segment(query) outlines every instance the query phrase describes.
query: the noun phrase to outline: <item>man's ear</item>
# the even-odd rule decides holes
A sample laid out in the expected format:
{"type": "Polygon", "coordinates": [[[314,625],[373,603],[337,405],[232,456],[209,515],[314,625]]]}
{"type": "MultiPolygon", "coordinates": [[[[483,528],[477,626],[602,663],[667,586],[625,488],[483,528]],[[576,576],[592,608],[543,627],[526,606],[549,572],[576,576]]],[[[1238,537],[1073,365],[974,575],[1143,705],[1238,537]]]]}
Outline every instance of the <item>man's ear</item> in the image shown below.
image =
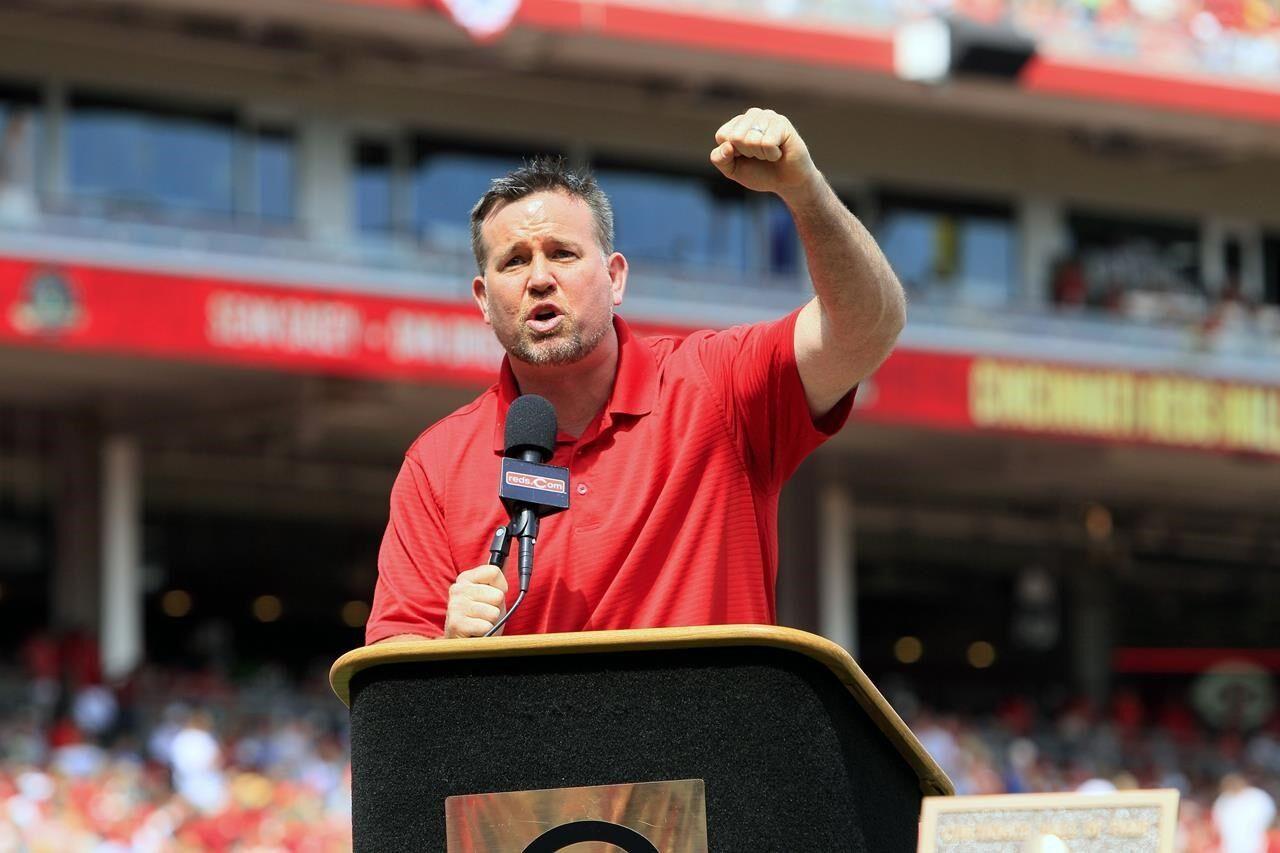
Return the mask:
{"type": "Polygon", "coordinates": [[[487,291],[484,276],[478,275],[473,280],[473,297],[477,304],[482,314],[485,324],[492,325],[487,302],[487,291]]]}
{"type": "Polygon", "coordinates": [[[615,252],[607,258],[607,268],[610,276],[612,297],[612,304],[616,307],[621,305],[625,293],[628,271],[628,262],[621,253],[615,252]]]}

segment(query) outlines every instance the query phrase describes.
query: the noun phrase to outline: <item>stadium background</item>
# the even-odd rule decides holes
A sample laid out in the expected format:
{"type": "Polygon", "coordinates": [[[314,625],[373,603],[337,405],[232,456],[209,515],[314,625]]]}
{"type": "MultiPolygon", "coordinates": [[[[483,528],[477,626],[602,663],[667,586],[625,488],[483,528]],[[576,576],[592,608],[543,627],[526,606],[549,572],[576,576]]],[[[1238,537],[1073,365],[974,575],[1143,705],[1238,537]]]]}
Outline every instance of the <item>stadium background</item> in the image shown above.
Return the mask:
{"type": "Polygon", "coordinates": [[[20,0],[0,7],[0,655],[3,666],[3,790],[13,838],[46,834],[55,850],[90,838],[182,837],[193,849],[225,847],[232,831],[272,849],[343,847],[343,711],[322,684],[327,663],[362,640],[390,484],[412,437],[490,382],[500,353],[470,304],[467,211],[491,177],[537,152],[593,167],[615,202],[619,247],[634,265],[624,316],[649,330],[722,326],[777,316],[807,298],[802,257],[785,208],[724,181],[706,161],[716,127],[749,105],[772,106],[795,122],[833,186],[876,235],[910,294],[910,322],[896,354],[861,390],[852,424],[807,462],[783,496],[780,619],[847,645],[964,791],[1072,789],[1090,777],[1182,787],[1188,849],[1211,849],[1204,812],[1224,771],[1243,768],[1275,794],[1280,776],[1280,607],[1280,8],[1271,0],[1076,0],[607,2],[524,0],[497,33],[467,33],[443,6],[424,0],[20,0]],[[1017,77],[955,75],[928,85],[895,74],[894,36],[904,24],[939,14],[1023,28],[1037,51],[1017,77]],[[217,752],[180,799],[170,740],[209,711],[217,752]]]}

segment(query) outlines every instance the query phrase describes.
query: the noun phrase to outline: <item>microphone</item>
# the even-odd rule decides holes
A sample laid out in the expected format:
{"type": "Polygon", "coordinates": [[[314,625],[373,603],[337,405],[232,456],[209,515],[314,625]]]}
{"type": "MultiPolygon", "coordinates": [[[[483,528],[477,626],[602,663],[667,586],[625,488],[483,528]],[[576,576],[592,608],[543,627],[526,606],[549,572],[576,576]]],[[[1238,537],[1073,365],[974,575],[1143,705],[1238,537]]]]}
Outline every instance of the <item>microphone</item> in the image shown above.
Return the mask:
{"type": "Polygon", "coordinates": [[[526,394],[513,401],[508,410],[505,423],[505,456],[533,463],[545,463],[553,454],[558,426],[555,410],[550,402],[538,395],[526,394]]]}
{"type": "Polygon", "coordinates": [[[498,631],[523,600],[529,587],[533,566],[534,551],[541,518],[569,508],[569,470],[565,468],[544,464],[553,456],[557,429],[556,413],[550,402],[538,395],[523,395],[510,404],[505,423],[505,451],[501,467],[499,495],[511,518],[509,526],[497,530],[491,548],[491,565],[503,566],[512,537],[519,541],[518,573],[519,581],[519,596],[508,612],[485,636],[498,631]]]}

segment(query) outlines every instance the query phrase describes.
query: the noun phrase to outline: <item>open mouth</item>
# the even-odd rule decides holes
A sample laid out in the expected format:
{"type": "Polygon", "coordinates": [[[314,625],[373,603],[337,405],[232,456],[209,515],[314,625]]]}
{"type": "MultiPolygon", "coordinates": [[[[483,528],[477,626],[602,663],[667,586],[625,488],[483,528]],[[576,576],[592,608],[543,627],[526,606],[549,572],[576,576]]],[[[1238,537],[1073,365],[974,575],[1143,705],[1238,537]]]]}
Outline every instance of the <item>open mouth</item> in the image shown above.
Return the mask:
{"type": "Polygon", "coordinates": [[[526,324],[530,329],[537,333],[544,334],[554,331],[561,323],[563,316],[554,306],[547,305],[537,307],[527,315],[526,324]]]}

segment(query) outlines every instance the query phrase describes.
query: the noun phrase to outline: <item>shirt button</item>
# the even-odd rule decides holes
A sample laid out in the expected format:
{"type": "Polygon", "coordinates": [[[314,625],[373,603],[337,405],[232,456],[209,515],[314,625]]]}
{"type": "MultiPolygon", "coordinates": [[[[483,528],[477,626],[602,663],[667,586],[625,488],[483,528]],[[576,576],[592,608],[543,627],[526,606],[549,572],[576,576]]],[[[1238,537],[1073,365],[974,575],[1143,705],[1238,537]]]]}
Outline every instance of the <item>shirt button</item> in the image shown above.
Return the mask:
{"type": "Polygon", "coordinates": [[[577,491],[579,495],[585,495],[589,491],[587,484],[583,483],[579,483],[577,486],[577,491]]]}

